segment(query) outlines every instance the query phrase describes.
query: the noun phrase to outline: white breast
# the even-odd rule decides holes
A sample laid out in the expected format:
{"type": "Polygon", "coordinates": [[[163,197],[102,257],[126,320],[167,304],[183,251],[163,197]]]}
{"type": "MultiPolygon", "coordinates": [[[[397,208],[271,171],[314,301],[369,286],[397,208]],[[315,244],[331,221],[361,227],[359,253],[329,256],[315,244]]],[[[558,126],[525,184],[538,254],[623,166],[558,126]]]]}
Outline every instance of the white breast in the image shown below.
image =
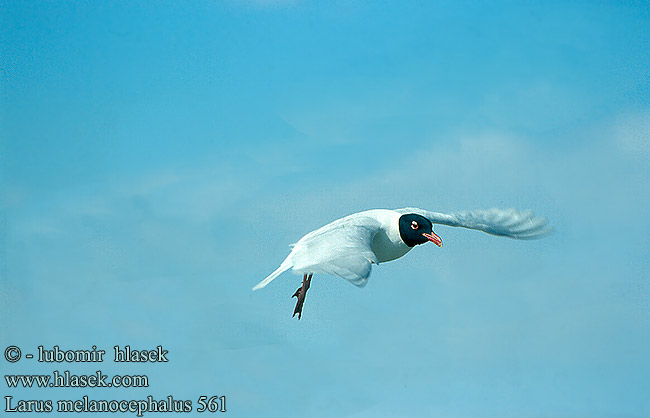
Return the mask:
{"type": "Polygon", "coordinates": [[[390,261],[401,257],[410,251],[413,247],[408,247],[402,240],[399,233],[399,219],[402,214],[392,211],[385,211],[381,217],[382,227],[374,237],[371,248],[380,263],[390,261]]]}

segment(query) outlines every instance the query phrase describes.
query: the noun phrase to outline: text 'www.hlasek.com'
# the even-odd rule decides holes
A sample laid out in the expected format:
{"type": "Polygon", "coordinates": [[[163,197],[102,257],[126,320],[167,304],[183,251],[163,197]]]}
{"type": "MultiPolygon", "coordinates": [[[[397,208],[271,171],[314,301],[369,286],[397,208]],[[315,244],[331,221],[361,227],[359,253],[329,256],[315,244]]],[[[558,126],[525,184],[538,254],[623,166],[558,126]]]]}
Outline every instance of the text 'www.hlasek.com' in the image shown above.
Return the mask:
{"type": "Polygon", "coordinates": [[[143,388],[149,388],[149,377],[145,374],[107,374],[100,370],[89,373],[81,373],[69,370],[70,366],[82,366],[91,363],[101,363],[106,360],[121,363],[143,364],[168,362],[168,351],[159,345],[153,349],[133,349],[128,345],[122,347],[115,346],[108,357],[105,351],[94,346],[86,350],[65,350],[56,345],[50,349],[39,345],[35,353],[23,353],[19,347],[12,345],[5,348],[4,356],[12,371],[18,361],[31,361],[40,365],[65,364],[67,368],[54,370],[45,374],[5,374],[4,379],[8,392],[4,399],[4,413],[46,413],[50,412],[75,413],[130,413],[140,417],[147,413],[171,412],[182,413],[215,413],[226,412],[226,396],[222,394],[202,394],[192,399],[178,399],[171,395],[162,398],[146,395],[138,399],[97,399],[86,394],[70,399],[28,399],[24,396],[17,396],[11,392],[30,390],[42,392],[38,389],[143,388]]]}

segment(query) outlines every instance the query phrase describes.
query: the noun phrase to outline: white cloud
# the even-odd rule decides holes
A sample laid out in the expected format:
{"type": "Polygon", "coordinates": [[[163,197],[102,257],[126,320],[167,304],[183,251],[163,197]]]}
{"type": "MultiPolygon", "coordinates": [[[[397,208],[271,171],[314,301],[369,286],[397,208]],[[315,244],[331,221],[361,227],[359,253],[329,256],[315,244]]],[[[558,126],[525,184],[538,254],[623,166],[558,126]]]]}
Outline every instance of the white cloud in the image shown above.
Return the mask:
{"type": "Polygon", "coordinates": [[[613,129],[613,134],[615,139],[622,149],[628,152],[644,158],[650,157],[650,111],[646,111],[626,115],[619,118],[613,129]]]}

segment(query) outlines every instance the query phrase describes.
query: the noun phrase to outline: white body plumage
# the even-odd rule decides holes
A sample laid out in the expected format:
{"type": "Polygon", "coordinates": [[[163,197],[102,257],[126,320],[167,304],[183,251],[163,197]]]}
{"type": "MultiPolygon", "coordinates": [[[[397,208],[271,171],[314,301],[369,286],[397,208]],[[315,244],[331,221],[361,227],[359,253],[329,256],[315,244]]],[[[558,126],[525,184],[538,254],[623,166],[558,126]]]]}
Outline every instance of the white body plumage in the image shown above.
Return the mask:
{"type": "Polygon", "coordinates": [[[356,213],[334,221],[318,229],[307,234],[294,244],[291,252],[277,269],[252,289],[256,290],[264,287],[286,270],[291,269],[297,273],[326,273],[341,277],[358,286],[365,286],[371,270],[371,265],[393,260],[401,257],[410,251],[414,246],[431,240],[441,246],[441,241],[432,230],[433,225],[437,224],[481,230],[490,234],[519,239],[535,239],[546,235],[551,229],[546,223],[546,219],[533,217],[532,212],[518,212],[513,209],[505,210],[495,209],[453,213],[447,214],[431,212],[416,208],[405,208],[395,210],[377,209],[356,213]],[[421,231],[426,238],[409,245],[403,240],[410,241],[409,234],[419,236],[421,231]],[[421,225],[428,223],[429,230],[416,230],[419,226],[412,218],[422,219],[421,225]],[[402,222],[405,217],[409,217],[408,223],[402,222]],[[415,230],[409,230],[409,226],[415,230]]]}

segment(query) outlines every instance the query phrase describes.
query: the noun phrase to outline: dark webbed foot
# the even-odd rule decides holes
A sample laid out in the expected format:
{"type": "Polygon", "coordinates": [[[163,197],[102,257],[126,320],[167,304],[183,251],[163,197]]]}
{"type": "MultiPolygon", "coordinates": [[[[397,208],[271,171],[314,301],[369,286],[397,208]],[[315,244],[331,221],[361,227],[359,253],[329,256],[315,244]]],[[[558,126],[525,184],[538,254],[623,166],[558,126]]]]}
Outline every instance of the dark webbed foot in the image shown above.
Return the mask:
{"type": "Polygon", "coordinates": [[[297,290],[292,297],[296,297],[297,301],[296,306],[294,310],[293,317],[297,314],[299,319],[301,319],[301,315],[306,294],[310,286],[311,279],[313,274],[304,274],[302,286],[299,288],[297,290]]]}

